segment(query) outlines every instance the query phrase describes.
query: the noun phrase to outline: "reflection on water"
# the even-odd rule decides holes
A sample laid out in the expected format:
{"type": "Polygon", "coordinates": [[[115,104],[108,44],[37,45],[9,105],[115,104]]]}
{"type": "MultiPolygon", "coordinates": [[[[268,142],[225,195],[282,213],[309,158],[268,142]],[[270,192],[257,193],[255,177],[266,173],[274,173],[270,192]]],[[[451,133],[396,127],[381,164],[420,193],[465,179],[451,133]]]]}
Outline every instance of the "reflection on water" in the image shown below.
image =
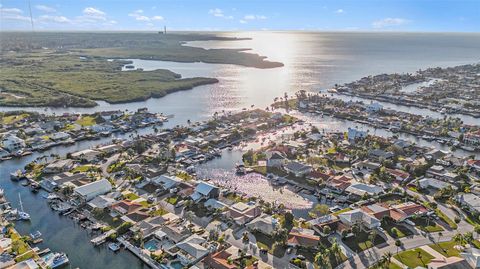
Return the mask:
{"type": "MultiPolygon", "coordinates": [[[[401,72],[411,72],[431,66],[450,66],[478,61],[471,56],[480,55],[480,34],[431,34],[399,33],[318,33],[296,32],[242,32],[240,33],[221,33],[226,36],[251,37],[253,40],[191,42],[186,45],[222,48],[252,48],[251,52],[267,56],[269,60],[283,62],[285,67],[270,69],[258,69],[232,65],[193,63],[160,62],[135,60],[137,66],[149,70],[160,68],[167,68],[179,73],[185,77],[204,76],[219,78],[220,83],[198,87],[193,90],[174,93],[159,99],[150,99],[146,101],[112,105],[102,102],[96,108],[64,108],[43,110],[38,108],[29,109],[48,113],[79,112],[85,113],[103,110],[124,109],[135,110],[141,107],[147,107],[155,112],[163,112],[167,114],[176,114],[183,123],[188,119],[194,120],[203,119],[212,115],[215,111],[240,109],[253,104],[257,107],[264,108],[272,103],[274,97],[282,96],[286,91],[290,96],[299,90],[315,91],[331,87],[335,84],[352,81],[371,74],[401,72]]],[[[11,108],[0,107],[0,111],[11,110],[11,108]]]]}
{"type": "Polygon", "coordinates": [[[269,180],[260,174],[252,173],[240,176],[236,175],[234,170],[218,169],[212,168],[210,169],[198,169],[197,172],[199,178],[207,178],[217,185],[227,189],[247,196],[248,197],[259,197],[265,201],[276,204],[282,204],[289,209],[308,209],[312,207],[313,202],[308,200],[297,194],[289,187],[276,187],[272,186],[269,180]]]}

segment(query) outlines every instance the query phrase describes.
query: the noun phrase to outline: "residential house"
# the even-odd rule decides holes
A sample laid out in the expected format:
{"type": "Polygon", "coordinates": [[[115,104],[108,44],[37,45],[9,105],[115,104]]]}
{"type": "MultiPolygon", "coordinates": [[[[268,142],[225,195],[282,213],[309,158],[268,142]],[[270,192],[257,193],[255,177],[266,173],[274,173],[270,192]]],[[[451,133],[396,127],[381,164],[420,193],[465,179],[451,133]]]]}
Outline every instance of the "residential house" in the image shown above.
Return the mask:
{"type": "Polygon", "coordinates": [[[232,219],[239,225],[243,225],[248,222],[261,215],[261,209],[254,203],[248,203],[248,204],[241,202],[239,202],[232,205],[227,209],[229,210],[225,212],[226,216],[232,219]]]}
{"type": "Polygon", "coordinates": [[[369,150],[368,155],[371,158],[376,161],[387,160],[391,159],[395,156],[394,155],[392,152],[388,152],[380,149],[371,149],[373,150],[369,150]]]}
{"type": "Polygon", "coordinates": [[[460,254],[468,263],[472,268],[480,268],[480,249],[478,249],[474,247],[471,247],[464,249],[464,251],[460,254]]]}
{"type": "Polygon", "coordinates": [[[233,255],[227,251],[225,250],[221,250],[214,253],[212,253],[208,255],[203,259],[203,263],[205,268],[220,269],[236,269],[237,267],[238,266],[230,262],[229,261],[233,255]]]}
{"type": "Polygon", "coordinates": [[[220,193],[220,189],[217,187],[213,185],[203,181],[196,186],[195,191],[195,192],[190,196],[193,201],[199,201],[203,199],[207,200],[211,198],[218,198],[220,193]]]}
{"type": "Polygon", "coordinates": [[[11,153],[25,148],[26,146],[24,140],[12,134],[9,134],[5,136],[1,142],[2,147],[11,153]]]}
{"type": "Polygon", "coordinates": [[[366,107],[366,111],[370,113],[375,112],[381,111],[383,108],[383,107],[380,103],[376,102],[372,102],[366,107]]]}
{"type": "Polygon", "coordinates": [[[71,157],[74,159],[90,162],[96,161],[102,153],[99,151],[91,149],[85,149],[87,150],[82,150],[71,154],[71,157]]]}
{"type": "Polygon", "coordinates": [[[287,160],[285,156],[284,156],[278,151],[270,151],[266,153],[267,157],[267,167],[275,167],[279,168],[286,164],[287,160]]]}
{"type": "Polygon", "coordinates": [[[397,169],[393,169],[387,168],[386,171],[389,174],[393,177],[395,182],[400,184],[405,182],[409,180],[410,178],[410,174],[407,172],[397,169]]]}
{"type": "Polygon", "coordinates": [[[79,202],[81,203],[85,203],[95,198],[96,196],[105,194],[111,191],[112,187],[110,183],[107,179],[101,179],[101,180],[86,184],[82,186],[74,188],[74,192],[75,196],[79,198],[79,202]]]}
{"type": "Polygon", "coordinates": [[[472,213],[480,213],[480,197],[474,194],[470,193],[460,193],[462,194],[458,194],[455,198],[458,203],[465,209],[472,213]]]}
{"type": "Polygon", "coordinates": [[[279,224],[278,220],[267,214],[262,214],[248,223],[246,225],[247,228],[253,231],[257,231],[267,235],[272,235],[273,233],[277,228],[279,224]]]}
{"type": "Polygon", "coordinates": [[[302,177],[306,175],[312,171],[313,169],[311,166],[303,164],[299,162],[293,161],[292,161],[284,165],[284,169],[290,174],[294,175],[296,177],[302,177]]]}
{"type": "Polygon", "coordinates": [[[43,173],[48,174],[58,173],[70,171],[73,167],[74,163],[73,160],[69,159],[60,159],[62,160],[57,160],[53,162],[48,164],[43,170],[43,173]]]}
{"type": "Polygon", "coordinates": [[[86,204],[89,206],[93,209],[98,209],[96,208],[103,210],[106,208],[110,208],[116,201],[115,199],[106,195],[100,195],[96,197],[86,204]]]}
{"type": "MultiPolygon", "coordinates": [[[[439,180],[432,178],[424,178],[419,180],[418,181],[418,186],[414,186],[422,189],[429,189],[429,188],[437,190],[443,189],[449,187],[450,187],[456,190],[458,188],[457,187],[447,182],[439,180]]],[[[411,186],[416,184],[412,182],[411,186]]]]}
{"type": "Polygon", "coordinates": [[[163,175],[161,175],[156,177],[151,180],[155,185],[159,186],[165,190],[170,190],[173,188],[174,188],[179,185],[182,180],[179,178],[175,176],[163,175]]]}
{"type": "Polygon", "coordinates": [[[435,165],[431,167],[426,171],[426,177],[431,177],[437,179],[454,183],[458,179],[459,175],[455,173],[451,172],[447,170],[442,166],[438,165],[435,165]]]}
{"type": "Polygon", "coordinates": [[[369,134],[365,131],[361,131],[357,129],[353,128],[348,128],[348,130],[347,134],[348,140],[353,141],[360,138],[364,138],[369,134]]]}
{"type": "Polygon", "coordinates": [[[313,231],[310,233],[302,231],[295,231],[293,230],[289,233],[287,241],[287,245],[291,247],[299,247],[314,248],[318,247],[318,246],[320,242],[320,237],[313,234],[313,231]]]}
{"type": "Polygon", "coordinates": [[[470,146],[476,146],[480,145],[480,130],[478,130],[474,132],[471,132],[464,134],[463,143],[470,146]]]}
{"type": "Polygon", "coordinates": [[[180,250],[176,254],[179,259],[184,266],[187,266],[196,263],[208,255],[212,250],[208,248],[207,240],[195,234],[176,244],[176,247],[180,250]]]}
{"type": "Polygon", "coordinates": [[[111,206],[112,212],[114,212],[120,215],[124,215],[129,214],[136,211],[141,208],[142,208],[142,205],[138,203],[126,200],[123,200],[116,203],[115,203],[111,206]]]}
{"type": "Polygon", "coordinates": [[[351,165],[355,168],[359,170],[365,170],[369,172],[373,172],[375,170],[380,168],[382,166],[378,163],[366,161],[361,161],[351,165]]]}
{"type": "Polygon", "coordinates": [[[355,183],[348,186],[345,190],[345,192],[361,197],[365,195],[367,195],[372,196],[377,195],[383,192],[383,189],[380,187],[375,185],[360,183],[355,183]]]}
{"type": "Polygon", "coordinates": [[[326,182],[326,186],[334,192],[339,194],[344,192],[351,184],[352,179],[351,178],[344,175],[341,175],[330,178],[330,180],[326,182]]]}
{"type": "Polygon", "coordinates": [[[374,229],[380,227],[381,223],[380,220],[364,211],[361,209],[356,209],[346,212],[342,213],[338,215],[339,220],[344,224],[350,227],[354,225],[359,225],[367,229],[374,229]]]}

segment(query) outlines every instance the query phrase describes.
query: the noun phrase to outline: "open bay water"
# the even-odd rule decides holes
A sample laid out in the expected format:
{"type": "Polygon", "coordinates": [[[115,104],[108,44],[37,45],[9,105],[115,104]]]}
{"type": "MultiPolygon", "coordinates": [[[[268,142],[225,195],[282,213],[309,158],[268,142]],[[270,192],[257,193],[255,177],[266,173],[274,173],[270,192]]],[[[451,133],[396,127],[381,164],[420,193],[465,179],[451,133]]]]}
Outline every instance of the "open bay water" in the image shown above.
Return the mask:
{"type": "MultiPolygon", "coordinates": [[[[169,127],[191,121],[205,120],[216,111],[235,111],[253,105],[260,108],[264,108],[272,103],[274,98],[282,96],[286,93],[291,96],[300,89],[314,92],[369,75],[397,72],[413,72],[419,69],[438,66],[443,67],[480,62],[480,34],[432,33],[370,33],[278,32],[218,33],[226,36],[251,37],[251,40],[189,42],[185,45],[209,48],[251,48],[251,52],[267,56],[269,60],[283,62],[285,67],[270,69],[258,69],[232,65],[134,60],[134,65],[145,70],[162,69],[169,69],[180,74],[184,77],[205,76],[218,78],[220,82],[216,84],[197,87],[192,90],[177,92],[158,99],[152,98],[145,101],[122,104],[110,104],[100,101],[98,106],[93,108],[22,108],[0,107],[0,111],[6,111],[23,109],[51,114],[69,112],[91,113],[106,110],[135,110],[142,107],[148,107],[150,111],[176,115],[164,126],[169,127]]],[[[49,208],[40,194],[32,194],[29,189],[9,180],[9,173],[22,168],[29,162],[41,155],[54,153],[64,155],[69,152],[87,148],[110,140],[105,139],[94,141],[84,141],[72,146],[55,148],[43,153],[36,153],[21,159],[14,159],[0,163],[0,187],[4,189],[7,197],[13,206],[18,206],[18,194],[20,192],[25,209],[32,217],[32,222],[18,223],[16,226],[23,235],[38,230],[42,232],[44,241],[40,246],[67,253],[71,261],[71,268],[112,268],[121,269],[147,267],[126,250],[116,254],[104,247],[96,248],[89,242],[90,238],[86,231],[76,225],[68,218],[60,216],[49,208]]],[[[326,117],[312,117],[314,124],[322,128],[334,130],[345,130],[350,126],[369,127],[358,124],[326,117]]],[[[415,108],[401,107],[401,109],[421,114],[427,112],[415,108]]],[[[376,130],[375,135],[393,135],[385,130],[376,130]]],[[[411,137],[401,136],[407,140],[411,137]]],[[[415,141],[422,144],[426,141],[415,141]]]]}

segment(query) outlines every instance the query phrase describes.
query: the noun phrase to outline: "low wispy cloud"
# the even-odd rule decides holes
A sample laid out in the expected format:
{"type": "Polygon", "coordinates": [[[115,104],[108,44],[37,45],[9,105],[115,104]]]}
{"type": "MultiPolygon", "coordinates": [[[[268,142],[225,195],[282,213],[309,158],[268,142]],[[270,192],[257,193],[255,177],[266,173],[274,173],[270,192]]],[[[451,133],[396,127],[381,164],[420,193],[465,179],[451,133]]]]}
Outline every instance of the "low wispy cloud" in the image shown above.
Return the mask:
{"type": "Polygon", "coordinates": [[[72,21],[66,17],[64,16],[55,16],[47,15],[43,15],[39,17],[39,21],[41,22],[45,22],[62,23],[72,23],[72,21]]]}
{"type": "Polygon", "coordinates": [[[340,14],[342,14],[346,12],[342,9],[337,9],[335,12],[335,13],[340,14]]]}
{"type": "Polygon", "coordinates": [[[386,18],[379,20],[375,21],[372,23],[372,27],[377,29],[393,27],[401,26],[407,24],[411,22],[411,21],[406,19],[400,18],[386,18]]]}
{"type": "Polygon", "coordinates": [[[145,16],[143,13],[145,12],[141,9],[138,9],[128,14],[128,16],[133,17],[135,20],[140,21],[147,22],[156,21],[160,21],[164,19],[163,17],[158,15],[152,16],[145,16]]]}
{"type": "Polygon", "coordinates": [[[267,17],[263,15],[255,15],[249,14],[244,16],[243,20],[263,20],[267,19],[267,17]]]}
{"type": "Polygon", "coordinates": [[[56,12],[56,9],[52,7],[44,5],[36,5],[35,8],[40,11],[48,13],[52,13],[56,12]]]}
{"type": "Polygon", "coordinates": [[[84,15],[77,17],[78,22],[93,23],[107,21],[107,14],[101,10],[93,7],[87,7],[83,9],[82,14],[84,15]]]}
{"type": "Polygon", "coordinates": [[[224,14],[223,10],[218,8],[213,8],[215,9],[210,9],[208,13],[213,16],[215,17],[228,19],[232,19],[235,17],[231,16],[228,16],[224,14]]]}
{"type": "Polygon", "coordinates": [[[30,21],[30,17],[26,16],[23,15],[23,11],[21,9],[15,8],[10,8],[4,7],[0,5],[0,16],[1,20],[10,21],[23,21],[28,22],[30,21]]]}

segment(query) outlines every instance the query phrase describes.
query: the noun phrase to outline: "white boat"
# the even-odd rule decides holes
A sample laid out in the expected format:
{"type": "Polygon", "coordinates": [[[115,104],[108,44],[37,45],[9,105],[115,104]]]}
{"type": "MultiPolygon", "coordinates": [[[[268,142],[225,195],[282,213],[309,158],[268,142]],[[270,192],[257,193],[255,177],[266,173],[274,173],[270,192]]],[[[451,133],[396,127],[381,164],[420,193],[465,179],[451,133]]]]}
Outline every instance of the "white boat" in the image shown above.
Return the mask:
{"type": "Polygon", "coordinates": [[[17,210],[18,219],[21,220],[30,220],[30,215],[28,213],[24,212],[23,205],[21,198],[20,193],[18,195],[19,197],[20,211],[17,210]]]}
{"type": "Polygon", "coordinates": [[[120,245],[116,243],[109,243],[108,246],[108,248],[114,252],[118,251],[120,249],[120,245]]]}
{"type": "Polygon", "coordinates": [[[60,253],[54,252],[56,253],[50,253],[46,255],[43,257],[42,258],[47,268],[57,268],[61,266],[69,263],[69,260],[66,254],[64,253],[60,253]]]}
{"type": "Polygon", "coordinates": [[[10,173],[10,176],[11,180],[17,181],[25,178],[25,177],[24,173],[20,170],[17,170],[17,171],[10,173]]]}

